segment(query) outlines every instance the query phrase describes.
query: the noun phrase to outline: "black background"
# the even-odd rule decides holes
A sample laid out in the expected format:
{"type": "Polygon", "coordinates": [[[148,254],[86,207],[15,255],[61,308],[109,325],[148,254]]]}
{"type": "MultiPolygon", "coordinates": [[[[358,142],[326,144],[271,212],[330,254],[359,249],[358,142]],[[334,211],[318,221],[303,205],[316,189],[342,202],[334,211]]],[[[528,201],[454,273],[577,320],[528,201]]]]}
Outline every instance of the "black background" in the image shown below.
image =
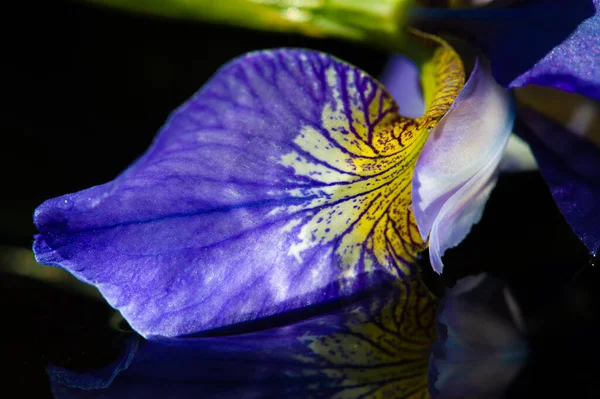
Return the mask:
{"type": "MultiPolygon", "coordinates": [[[[372,49],[333,40],[310,39],[300,36],[266,33],[200,23],[170,20],[129,14],[77,3],[55,1],[36,4],[34,9],[21,9],[2,18],[17,27],[4,37],[2,136],[0,147],[1,177],[0,222],[0,251],[7,251],[8,246],[30,248],[35,229],[31,221],[34,208],[46,199],[109,181],[144,151],[170,112],[192,95],[223,63],[250,50],[283,47],[304,47],[325,51],[354,64],[376,76],[380,74],[388,55],[372,49]]],[[[577,279],[574,275],[587,261],[587,253],[561,217],[541,177],[536,172],[502,176],[487,207],[482,221],[463,244],[447,253],[443,279],[427,272],[425,277],[434,290],[460,276],[484,270],[509,279],[527,319],[542,321],[532,333],[533,358],[522,377],[518,380],[510,396],[521,396],[524,389],[537,394],[565,389],[569,396],[597,393],[594,379],[597,368],[586,364],[597,363],[598,349],[595,322],[598,301],[596,268],[586,267],[577,279]],[[564,295],[566,282],[576,287],[564,295]]],[[[66,293],[37,281],[12,275],[0,274],[2,353],[0,360],[11,370],[1,375],[5,392],[16,392],[42,398],[51,396],[43,367],[49,362],[78,370],[107,364],[118,353],[121,337],[105,327],[111,310],[104,304],[66,293]]]]}

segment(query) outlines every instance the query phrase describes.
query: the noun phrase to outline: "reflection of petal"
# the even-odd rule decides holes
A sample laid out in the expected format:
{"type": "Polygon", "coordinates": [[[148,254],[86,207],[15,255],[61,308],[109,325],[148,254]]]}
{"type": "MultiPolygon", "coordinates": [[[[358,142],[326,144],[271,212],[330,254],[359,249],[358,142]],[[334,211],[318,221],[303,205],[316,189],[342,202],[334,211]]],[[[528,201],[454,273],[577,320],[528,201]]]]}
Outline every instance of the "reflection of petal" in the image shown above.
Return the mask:
{"type": "Polygon", "coordinates": [[[514,110],[510,96],[494,81],[487,68],[478,63],[471,76],[450,110],[432,131],[418,161],[413,181],[413,209],[421,236],[425,239],[429,236],[431,262],[434,269],[440,274],[443,267],[441,256],[445,250],[458,244],[469,232],[473,224],[479,221],[489,194],[495,183],[495,173],[510,135],[514,119],[514,110]]]}
{"type": "Polygon", "coordinates": [[[461,10],[424,9],[414,11],[414,23],[424,24],[423,28],[430,30],[451,30],[473,43],[477,43],[484,51],[491,61],[493,75],[502,87],[518,87],[532,83],[560,88],[596,98],[600,97],[600,17],[598,13],[600,0],[529,0],[504,8],[461,10]]]}
{"type": "Polygon", "coordinates": [[[119,366],[113,374],[102,370],[98,373],[79,374],[52,367],[50,373],[55,398],[186,398],[209,397],[229,398],[252,397],[341,397],[348,398],[371,397],[421,398],[427,396],[427,372],[431,344],[435,338],[434,319],[436,301],[418,279],[410,283],[399,283],[393,287],[383,287],[372,297],[328,314],[283,327],[272,328],[249,334],[217,337],[164,339],[156,341],[140,341],[138,348],[131,344],[128,353],[114,366],[119,366]]]}
{"type": "Polygon", "coordinates": [[[519,131],[529,144],[536,159],[543,176],[550,188],[556,202],[567,221],[592,254],[597,254],[600,246],[600,150],[591,143],[578,137],[559,125],[552,122],[532,109],[524,107],[519,110],[519,115],[524,122],[519,131]]]}
{"type": "Polygon", "coordinates": [[[399,111],[401,115],[414,118],[423,115],[424,109],[424,102],[419,75],[419,71],[413,61],[406,57],[401,55],[395,55],[390,58],[382,75],[381,80],[382,83],[394,98],[399,106],[399,111]]]}
{"type": "Polygon", "coordinates": [[[439,338],[436,342],[432,353],[429,384],[432,398],[488,398],[503,397],[502,394],[524,365],[528,350],[526,340],[519,329],[521,322],[520,312],[504,283],[483,275],[461,279],[441,302],[438,312],[438,326],[439,338]],[[501,310],[493,310],[490,303],[496,298],[502,299],[504,313],[513,318],[500,316],[501,310]]]}
{"type": "Polygon", "coordinates": [[[352,294],[385,279],[402,277],[413,272],[411,264],[416,252],[424,248],[409,208],[412,172],[430,126],[445,113],[463,82],[461,61],[448,56],[436,58],[435,81],[439,90],[426,115],[414,121],[399,116],[393,99],[377,82],[357,69],[323,54],[299,50],[257,52],[236,60],[221,69],[203,89],[172,114],[148,152],[112,182],[45,202],[35,212],[34,220],[40,232],[33,246],[39,262],[64,267],[81,279],[97,286],[111,305],[119,309],[134,329],[144,336],[178,336],[263,317],[352,294]]]}

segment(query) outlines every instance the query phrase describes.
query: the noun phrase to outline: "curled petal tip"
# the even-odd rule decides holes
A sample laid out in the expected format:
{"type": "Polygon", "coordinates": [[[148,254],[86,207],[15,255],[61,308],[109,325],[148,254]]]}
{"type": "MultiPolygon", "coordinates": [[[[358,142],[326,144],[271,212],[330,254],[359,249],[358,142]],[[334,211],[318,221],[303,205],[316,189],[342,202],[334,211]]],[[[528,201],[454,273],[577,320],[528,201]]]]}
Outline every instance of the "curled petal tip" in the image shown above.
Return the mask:
{"type": "Polygon", "coordinates": [[[497,168],[511,133],[515,114],[513,101],[509,94],[496,83],[490,73],[486,63],[478,62],[465,86],[448,112],[431,132],[417,163],[413,180],[413,207],[416,221],[422,237],[429,237],[431,263],[436,272],[441,273],[443,268],[441,257],[445,250],[459,244],[481,217],[485,204],[494,185],[497,168]]]}

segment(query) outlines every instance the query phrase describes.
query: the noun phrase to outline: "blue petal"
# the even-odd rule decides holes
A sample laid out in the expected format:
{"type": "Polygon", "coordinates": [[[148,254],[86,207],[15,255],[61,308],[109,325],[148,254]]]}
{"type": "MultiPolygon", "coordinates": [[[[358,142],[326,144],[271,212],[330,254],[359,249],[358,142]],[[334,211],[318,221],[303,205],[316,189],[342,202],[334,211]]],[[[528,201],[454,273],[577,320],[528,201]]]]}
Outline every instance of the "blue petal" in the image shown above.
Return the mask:
{"type": "Polygon", "coordinates": [[[142,336],[179,336],[260,318],[347,296],[382,281],[412,274],[414,255],[424,247],[410,213],[410,180],[417,157],[426,137],[426,130],[405,134],[397,125],[404,120],[390,95],[380,84],[357,69],[321,53],[299,50],[277,50],[248,54],[223,67],[202,90],[171,115],[147,153],[112,182],[44,202],[36,211],[33,219],[40,232],[33,247],[39,263],[64,267],[81,280],[96,285],[104,296],[142,336]]]}
{"type": "Polygon", "coordinates": [[[491,60],[493,74],[499,84],[505,87],[518,87],[530,84],[536,84],[554,87],[600,99],[600,0],[531,0],[503,9],[447,10],[421,10],[415,11],[417,19],[437,29],[442,25],[462,34],[467,38],[480,46],[491,60]]]}
{"type": "Polygon", "coordinates": [[[517,305],[505,284],[483,274],[478,276],[462,279],[447,294],[441,302],[438,311],[438,339],[433,346],[429,376],[430,395],[433,399],[483,398],[500,398],[510,383],[523,367],[527,357],[528,349],[524,334],[521,315],[517,305]],[[503,298],[503,308],[494,309],[491,304],[496,297],[503,298]],[[513,319],[501,316],[502,310],[513,319]]]}
{"type": "Polygon", "coordinates": [[[574,231],[587,247],[591,254],[597,254],[600,246],[600,182],[600,151],[596,146],[548,119],[530,108],[524,107],[519,110],[519,115],[525,124],[519,125],[518,133],[529,143],[543,176],[550,188],[553,196],[559,208],[574,231]]]}
{"type": "Polygon", "coordinates": [[[434,337],[434,319],[436,301],[418,279],[411,283],[401,283],[380,288],[375,295],[327,314],[286,326],[240,335],[193,338],[167,338],[149,341],[139,339],[139,348],[131,344],[119,364],[130,358],[127,369],[115,368],[115,373],[109,376],[96,373],[75,373],[55,368],[49,370],[56,399],[75,398],[187,398],[210,397],[229,398],[298,397],[378,397],[421,398],[427,395],[427,374],[429,354],[434,337]],[[110,380],[110,384],[98,384],[101,379],[110,380]]]}
{"type": "Polygon", "coordinates": [[[420,80],[420,74],[418,69],[414,62],[405,56],[399,55],[393,55],[389,60],[383,73],[380,79],[382,83],[394,98],[399,106],[399,110],[400,114],[408,117],[415,118],[423,115],[425,108],[424,100],[420,80]]]}
{"type": "MultiPolygon", "coordinates": [[[[554,48],[531,68],[511,82],[509,87],[513,88],[533,84],[561,89],[570,92],[581,94],[596,99],[600,99],[600,0],[592,0],[595,8],[595,14],[581,23],[567,39],[554,48]]],[[[565,4],[565,13],[577,13],[578,8],[583,9],[589,8],[590,0],[579,6],[572,0],[565,4]]],[[[553,22],[562,23],[564,17],[558,14],[553,22]]]]}

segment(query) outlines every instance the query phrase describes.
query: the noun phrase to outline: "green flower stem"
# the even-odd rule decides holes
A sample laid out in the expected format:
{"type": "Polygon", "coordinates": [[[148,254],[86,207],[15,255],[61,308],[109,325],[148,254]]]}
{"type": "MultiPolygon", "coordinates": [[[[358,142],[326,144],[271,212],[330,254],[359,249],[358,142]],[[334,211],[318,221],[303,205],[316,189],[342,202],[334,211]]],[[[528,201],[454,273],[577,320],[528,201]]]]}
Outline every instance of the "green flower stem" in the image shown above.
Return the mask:
{"type": "Polygon", "coordinates": [[[406,11],[415,2],[411,0],[83,0],[88,2],[143,13],[166,17],[190,19],[241,26],[254,29],[296,33],[317,37],[335,37],[360,42],[395,51],[405,48],[404,31],[406,11]]]}
{"type": "Polygon", "coordinates": [[[434,83],[431,79],[430,67],[436,45],[425,45],[423,39],[409,33],[406,20],[410,8],[415,5],[415,0],[82,0],[87,2],[142,13],[165,17],[178,18],[234,25],[254,29],[301,34],[314,37],[331,37],[354,41],[370,47],[375,47],[388,52],[405,54],[415,62],[422,72],[422,81],[426,99],[432,92],[434,83]]]}

